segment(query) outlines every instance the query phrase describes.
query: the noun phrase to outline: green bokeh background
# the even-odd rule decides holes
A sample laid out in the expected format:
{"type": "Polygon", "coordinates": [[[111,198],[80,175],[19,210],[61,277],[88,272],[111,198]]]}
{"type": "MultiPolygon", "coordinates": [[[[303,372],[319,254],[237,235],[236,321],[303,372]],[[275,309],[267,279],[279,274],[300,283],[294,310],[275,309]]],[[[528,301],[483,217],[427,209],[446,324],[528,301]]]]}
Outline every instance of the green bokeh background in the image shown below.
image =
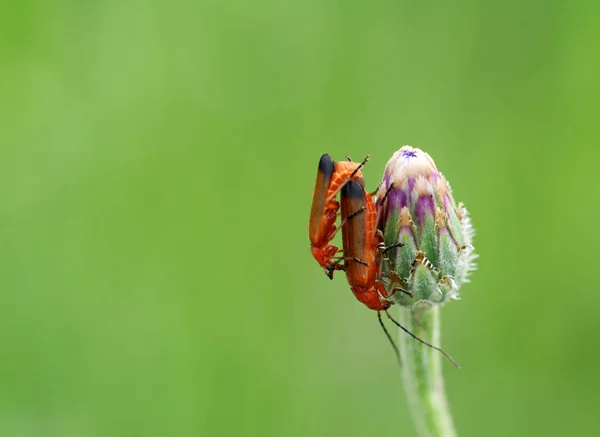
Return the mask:
{"type": "Polygon", "coordinates": [[[478,270],[462,291],[463,299],[443,309],[443,346],[464,366],[459,371],[444,363],[449,397],[460,436],[535,436],[596,435],[600,402],[600,297],[598,270],[600,184],[598,180],[600,7],[597,2],[465,1],[444,4],[407,1],[198,1],[155,2],[106,0],[100,1],[2,1],[0,12],[0,436],[20,437],[245,436],[414,436],[396,362],[373,314],[354,299],[342,275],[330,283],[309,255],[307,222],[318,157],[326,151],[336,158],[373,156],[364,171],[367,184],[374,189],[392,152],[406,143],[429,151],[452,184],[457,200],[466,202],[477,231],[478,270]]]}

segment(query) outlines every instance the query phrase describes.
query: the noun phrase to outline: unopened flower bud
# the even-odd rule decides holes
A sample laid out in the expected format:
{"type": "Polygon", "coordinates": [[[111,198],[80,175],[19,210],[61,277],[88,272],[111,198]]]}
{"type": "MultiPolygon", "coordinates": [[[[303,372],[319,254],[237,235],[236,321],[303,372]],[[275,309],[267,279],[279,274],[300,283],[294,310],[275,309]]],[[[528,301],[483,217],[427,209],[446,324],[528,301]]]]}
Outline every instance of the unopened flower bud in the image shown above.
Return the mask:
{"type": "Polygon", "coordinates": [[[387,164],[378,193],[377,205],[380,228],[383,232],[385,245],[391,248],[386,251],[382,263],[383,281],[389,293],[397,289],[392,298],[399,304],[407,306],[418,304],[437,304],[458,297],[458,290],[474,267],[473,261],[477,256],[473,253],[472,238],[474,233],[466,210],[462,204],[456,204],[449,184],[428,154],[417,148],[404,146],[394,154],[387,164]]]}

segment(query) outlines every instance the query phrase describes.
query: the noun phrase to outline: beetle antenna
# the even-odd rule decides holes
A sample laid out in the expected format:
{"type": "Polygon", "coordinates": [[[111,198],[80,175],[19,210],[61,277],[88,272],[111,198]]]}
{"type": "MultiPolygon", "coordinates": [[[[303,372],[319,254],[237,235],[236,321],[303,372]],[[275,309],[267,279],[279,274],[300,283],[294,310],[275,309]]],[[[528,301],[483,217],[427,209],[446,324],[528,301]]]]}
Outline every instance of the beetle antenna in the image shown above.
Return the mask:
{"type": "Polygon", "coordinates": [[[394,350],[400,366],[402,365],[401,362],[400,354],[398,348],[394,342],[391,336],[385,326],[381,317],[381,314],[379,310],[377,313],[379,322],[382,328],[390,343],[394,350]]]}
{"type": "Polygon", "coordinates": [[[381,219],[380,215],[383,210],[384,204],[387,199],[387,198],[391,191],[394,187],[394,183],[392,182],[388,187],[385,192],[380,201],[378,198],[377,203],[379,204],[379,208],[377,210],[377,221],[378,227],[380,224],[380,219],[381,219]]]}
{"type": "Polygon", "coordinates": [[[447,353],[442,349],[432,345],[423,340],[414,334],[404,327],[391,316],[386,309],[386,315],[391,321],[405,332],[418,341],[427,346],[433,349],[438,351],[451,361],[454,366],[460,369],[460,365],[447,353]]]}
{"type": "Polygon", "coordinates": [[[382,197],[380,204],[383,204],[387,198],[391,191],[394,187],[394,183],[392,181],[388,187],[386,190],[386,191],[382,197]]]}
{"type": "Polygon", "coordinates": [[[363,161],[360,164],[352,173],[349,178],[350,179],[352,179],[355,175],[368,161],[370,157],[370,155],[367,155],[363,161]]]}

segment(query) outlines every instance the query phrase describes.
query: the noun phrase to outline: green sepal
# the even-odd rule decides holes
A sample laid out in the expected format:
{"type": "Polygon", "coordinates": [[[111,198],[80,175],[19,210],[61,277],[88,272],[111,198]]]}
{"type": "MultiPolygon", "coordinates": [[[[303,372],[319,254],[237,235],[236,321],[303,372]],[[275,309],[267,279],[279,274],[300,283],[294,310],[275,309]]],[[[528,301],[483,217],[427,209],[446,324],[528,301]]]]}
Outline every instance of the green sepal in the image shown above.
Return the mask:
{"type": "Polygon", "coordinates": [[[413,262],[415,258],[418,249],[411,228],[407,226],[405,226],[400,229],[398,236],[398,241],[404,245],[396,249],[395,268],[396,272],[400,275],[400,277],[407,281],[409,277],[413,262]]]}
{"type": "Polygon", "coordinates": [[[438,249],[436,241],[435,221],[433,216],[429,214],[425,214],[423,222],[420,229],[421,233],[420,237],[421,245],[420,249],[424,252],[426,258],[437,268],[438,266],[438,249]]]}
{"type": "Polygon", "coordinates": [[[409,281],[410,286],[410,290],[414,295],[414,300],[429,300],[433,299],[434,302],[440,301],[442,297],[440,293],[436,292],[438,280],[435,272],[426,265],[418,263],[414,268],[409,281]]]}
{"type": "Polygon", "coordinates": [[[396,225],[399,218],[399,214],[397,209],[393,209],[395,210],[390,211],[386,225],[384,231],[384,242],[386,246],[391,246],[397,242],[398,235],[396,225]]]}
{"type": "Polygon", "coordinates": [[[455,278],[458,261],[458,249],[452,237],[446,228],[439,229],[439,259],[437,264],[435,264],[441,275],[448,275],[455,278]]]}
{"type": "Polygon", "coordinates": [[[465,239],[461,223],[456,213],[456,210],[451,206],[447,211],[446,209],[449,220],[448,224],[450,229],[449,229],[457,243],[460,248],[465,244],[465,239]]]}

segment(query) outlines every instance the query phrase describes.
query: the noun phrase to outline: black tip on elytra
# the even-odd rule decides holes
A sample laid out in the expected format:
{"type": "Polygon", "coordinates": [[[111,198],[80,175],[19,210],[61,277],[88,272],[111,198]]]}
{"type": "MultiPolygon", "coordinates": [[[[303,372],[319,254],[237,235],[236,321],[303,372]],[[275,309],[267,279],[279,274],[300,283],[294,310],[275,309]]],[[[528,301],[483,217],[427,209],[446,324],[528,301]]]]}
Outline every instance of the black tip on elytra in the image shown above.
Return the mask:
{"type": "Polygon", "coordinates": [[[318,171],[319,171],[326,175],[332,175],[334,171],[335,163],[328,153],[322,155],[319,162],[318,171]]]}
{"type": "Polygon", "coordinates": [[[341,194],[343,197],[359,199],[365,199],[364,193],[364,189],[357,181],[351,180],[347,183],[346,183],[342,189],[341,194]]]}

